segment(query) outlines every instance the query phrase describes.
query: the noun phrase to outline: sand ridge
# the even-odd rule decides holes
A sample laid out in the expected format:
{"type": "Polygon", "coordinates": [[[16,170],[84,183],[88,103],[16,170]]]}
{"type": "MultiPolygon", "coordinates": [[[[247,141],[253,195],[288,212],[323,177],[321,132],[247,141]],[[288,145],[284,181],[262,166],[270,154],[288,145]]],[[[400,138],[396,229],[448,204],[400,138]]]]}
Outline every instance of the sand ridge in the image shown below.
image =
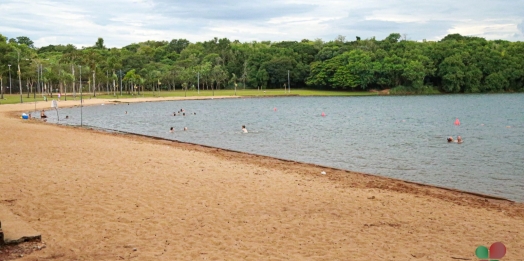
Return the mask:
{"type": "MultiPolygon", "coordinates": [[[[42,123],[9,117],[4,113],[0,118],[0,170],[0,201],[41,233],[47,247],[19,260],[450,260],[454,257],[475,260],[474,251],[477,246],[502,241],[509,251],[503,260],[524,260],[524,215],[522,204],[486,199],[466,194],[350,172],[186,144],[42,123]]],[[[0,107],[0,111],[30,111],[31,103],[18,106],[0,107]]]]}

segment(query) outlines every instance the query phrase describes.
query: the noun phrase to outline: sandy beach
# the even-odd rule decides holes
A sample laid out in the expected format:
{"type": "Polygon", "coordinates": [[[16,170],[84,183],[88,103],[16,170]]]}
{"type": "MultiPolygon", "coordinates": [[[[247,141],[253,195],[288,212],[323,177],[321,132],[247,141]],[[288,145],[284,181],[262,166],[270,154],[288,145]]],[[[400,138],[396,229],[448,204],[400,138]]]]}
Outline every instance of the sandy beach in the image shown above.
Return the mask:
{"type": "MultiPolygon", "coordinates": [[[[18,260],[476,260],[475,249],[480,245],[489,246],[498,240],[506,245],[508,254],[501,260],[524,260],[524,204],[501,200],[359,173],[188,144],[44,123],[36,120],[22,120],[16,117],[20,111],[34,110],[34,103],[0,106],[0,202],[42,234],[46,248],[23,257],[18,260]]],[[[114,100],[85,99],[85,105],[109,103],[114,100]]],[[[61,101],[60,107],[79,105],[79,101],[61,101]]],[[[148,99],[130,99],[129,102],[158,101],[162,98],[148,99]]],[[[50,103],[39,102],[36,109],[48,108],[50,103]]]]}

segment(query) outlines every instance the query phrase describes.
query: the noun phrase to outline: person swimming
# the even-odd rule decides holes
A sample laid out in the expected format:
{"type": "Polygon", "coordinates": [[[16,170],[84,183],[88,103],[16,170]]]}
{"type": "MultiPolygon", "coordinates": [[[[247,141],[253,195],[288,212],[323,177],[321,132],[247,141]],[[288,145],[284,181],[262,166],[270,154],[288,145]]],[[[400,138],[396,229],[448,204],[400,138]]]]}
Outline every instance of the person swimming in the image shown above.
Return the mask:
{"type": "Polygon", "coordinates": [[[458,135],[457,139],[457,143],[460,143],[458,144],[463,143],[463,141],[460,135],[459,137],[458,135]]]}
{"type": "Polygon", "coordinates": [[[171,127],[170,129],[170,133],[173,133],[174,131],[174,127],[171,127]]]}
{"type": "Polygon", "coordinates": [[[453,142],[453,138],[451,136],[447,138],[448,143],[449,142],[453,142]]]}
{"type": "Polygon", "coordinates": [[[186,131],[189,129],[186,127],[185,126],[183,130],[186,131]]]}
{"type": "Polygon", "coordinates": [[[246,129],[245,125],[242,125],[242,132],[244,133],[248,133],[247,129],[246,129]]]}

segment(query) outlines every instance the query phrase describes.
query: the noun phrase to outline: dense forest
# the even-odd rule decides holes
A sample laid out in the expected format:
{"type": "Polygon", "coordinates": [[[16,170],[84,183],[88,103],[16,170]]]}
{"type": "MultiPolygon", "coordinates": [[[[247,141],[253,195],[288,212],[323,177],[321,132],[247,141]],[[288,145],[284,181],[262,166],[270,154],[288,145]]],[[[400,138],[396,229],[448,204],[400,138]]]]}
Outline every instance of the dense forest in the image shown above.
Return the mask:
{"type": "Polygon", "coordinates": [[[18,93],[20,85],[24,93],[43,92],[78,92],[79,84],[83,83],[83,91],[119,93],[122,85],[122,90],[128,93],[149,90],[168,90],[200,88],[205,89],[250,88],[283,88],[288,82],[288,76],[292,88],[351,90],[377,90],[390,89],[394,93],[428,93],[435,92],[454,93],[509,92],[524,91],[524,43],[499,40],[489,41],[482,38],[450,34],[438,42],[430,41],[415,42],[403,39],[399,33],[393,33],[383,40],[369,39],[362,40],[359,36],[353,41],[347,41],[343,35],[332,41],[325,42],[320,39],[312,40],[273,42],[268,41],[243,43],[225,38],[193,43],[185,39],[176,39],[169,41],[150,41],[131,44],[122,48],[106,48],[103,39],[99,37],[93,46],[78,48],[73,45],[52,45],[36,48],[30,38],[23,36],[9,39],[0,34],[0,81],[2,93],[18,93]],[[12,79],[12,88],[7,92],[9,74],[12,79]]]}

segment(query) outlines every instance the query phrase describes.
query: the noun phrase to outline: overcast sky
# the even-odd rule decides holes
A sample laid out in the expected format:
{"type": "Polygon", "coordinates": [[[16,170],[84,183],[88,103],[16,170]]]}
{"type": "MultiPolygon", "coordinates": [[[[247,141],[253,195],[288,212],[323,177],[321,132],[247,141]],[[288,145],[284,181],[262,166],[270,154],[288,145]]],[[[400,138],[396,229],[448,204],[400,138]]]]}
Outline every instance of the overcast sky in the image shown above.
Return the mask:
{"type": "Polygon", "coordinates": [[[70,0],[0,0],[0,33],[8,37],[27,36],[32,39],[37,47],[53,44],[73,44],[80,47],[94,45],[98,37],[104,38],[107,47],[117,47],[148,40],[167,40],[185,38],[192,42],[209,40],[215,37],[242,41],[278,41],[289,40],[296,41],[320,38],[326,41],[333,40],[339,35],[345,36],[347,40],[354,40],[357,35],[363,39],[373,37],[381,40],[391,33],[406,34],[409,40],[439,40],[446,35],[451,33],[495,39],[518,41],[524,41],[524,0],[388,0],[377,1],[371,0],[352,1],[346,0],[219,0],[70,0]]]}

